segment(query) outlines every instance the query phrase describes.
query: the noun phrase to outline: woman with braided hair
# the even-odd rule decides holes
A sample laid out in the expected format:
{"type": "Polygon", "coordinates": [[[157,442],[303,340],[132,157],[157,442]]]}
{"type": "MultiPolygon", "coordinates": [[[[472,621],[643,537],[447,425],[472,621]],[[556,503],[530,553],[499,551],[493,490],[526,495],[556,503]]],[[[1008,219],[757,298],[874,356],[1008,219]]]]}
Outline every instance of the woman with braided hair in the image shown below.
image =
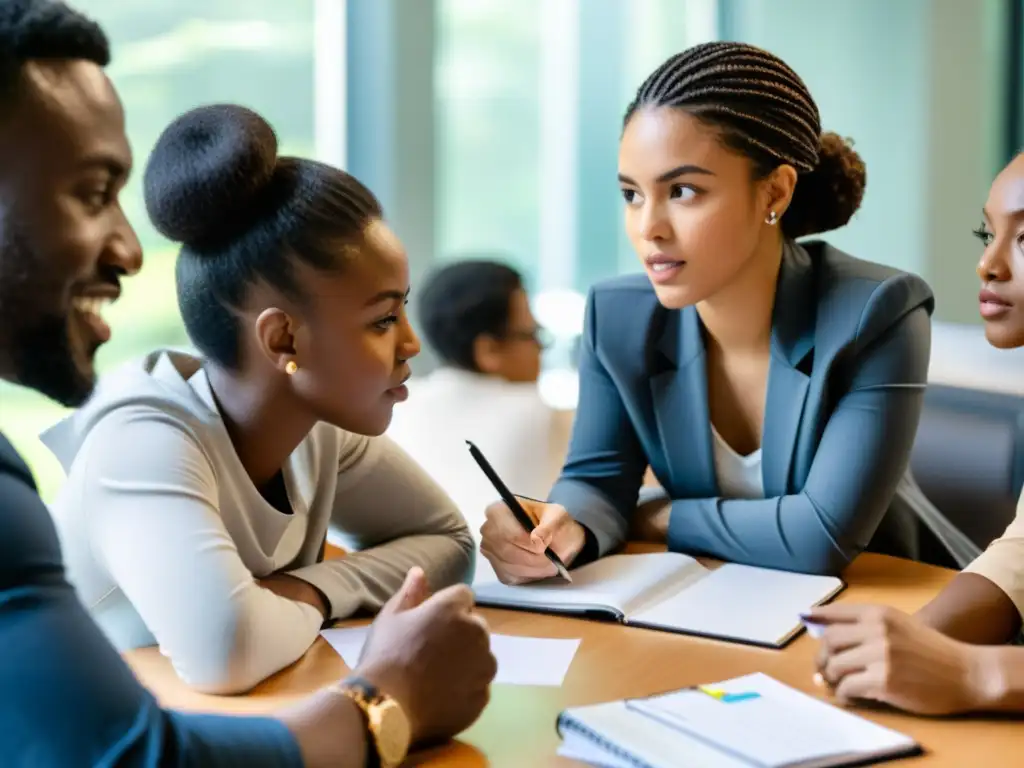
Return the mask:
{"type": "Polygon", "coordinates": [[[547,503],[524,501],[539,525],[526,535],[502,503],[490,506],[481,547],[503,582],[514,583],[554,576],[545,546],[575,567],[612,551],[630,536],[662,541],[672,550],[784,570],[836,574],[864,549],[912,557],[916,554],[913,484],[905,476],[926,386],[933,294],[921,278],[845,254],[822,240],[799,240],[844,226],[859,207],[866,182],[865,164],[846,140],[821,130],[818,110],[803,81],[785,63],[766,51],[742,43],[718,42],[694,47],[670,58],[643,82],[626,112],[619,153],[619,181],[624,199],[626,231],[647,274],[615,278],[594,287],[588,298],[580,365],[580,395],[569,457],[547,503]],[[651,466],[666,497],[636,506],[645,467],[651,466]]]}

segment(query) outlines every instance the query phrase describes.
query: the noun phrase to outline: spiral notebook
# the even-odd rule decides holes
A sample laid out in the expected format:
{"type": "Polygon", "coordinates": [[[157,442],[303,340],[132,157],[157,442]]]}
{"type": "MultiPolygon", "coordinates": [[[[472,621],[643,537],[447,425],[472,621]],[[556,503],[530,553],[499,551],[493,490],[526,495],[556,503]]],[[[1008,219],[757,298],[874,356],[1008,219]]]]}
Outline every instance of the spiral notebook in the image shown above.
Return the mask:
{"type": "Polygon", "coordinates": [[[628,625],[720,639],[780,649],[804,629],[798,615],[831,599],[845,587],[841,580],[834,577],[808,575],[735,564],[708,568],[686,554],[666,553],[610,556],[572,571],[572,584],[557,578],[520,586],[508,586],[495,581],[473,585],[478,604],[555,613],[581,614],[613,619],[628,625]]]}
{"type": "Polygon", "coordinates": [[[690,768],[834,768],[871,764],[922,753],[915,739],[802,693],[758,672],[707,686],[701,686],[641,699],[611,702],[565,710],[556,723],[563,741],[559,755],[606,768],[674,768],[683,764],[690,768]]]}

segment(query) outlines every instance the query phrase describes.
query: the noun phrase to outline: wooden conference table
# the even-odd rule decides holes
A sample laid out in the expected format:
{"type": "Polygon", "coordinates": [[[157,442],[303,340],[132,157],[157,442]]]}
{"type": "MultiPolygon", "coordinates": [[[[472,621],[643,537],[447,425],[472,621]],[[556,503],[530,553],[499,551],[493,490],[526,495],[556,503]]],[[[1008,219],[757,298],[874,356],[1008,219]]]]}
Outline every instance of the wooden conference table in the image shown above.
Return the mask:
{"type": "MultiPolygon", "coordinates": [[[[760,671],[812,695],[825,696],[812,682],[815,642],[804,633],[783,650],[776,651],[571,618],[481,608],[495,633],[554,638],[583,638],[562,688],[494,686],[490,703],[478,722],[453,744],[411,757],[407,765],[467,767],[486,766],[569,766],[578,764],[557,757],[556,717],[563,708],[668,690],[760,671]]],[[[347,666],[321,638],[300,661],[241,697],[206,696],[187,689],[154,647],[126,653],[126,659],[140,678],[165,705],[185,710],[246,714],[271,712],[347,674],[347,666]]],[[[1014,765],[1024,752],[1024,725],[1007,719],[933,719],[862,709],[861,715],[916,737],[927,753],[901,764],[937,767],[1014,765]]],[[[880,602],[911,612],[924,604],[954,576],[952,571],[868,553],[858,558],[843,575],[849,586],[836,600],[843,602],[880,602]]],[[[631,551],[646,551],[648,547],[630,547],[631,551]]]]}

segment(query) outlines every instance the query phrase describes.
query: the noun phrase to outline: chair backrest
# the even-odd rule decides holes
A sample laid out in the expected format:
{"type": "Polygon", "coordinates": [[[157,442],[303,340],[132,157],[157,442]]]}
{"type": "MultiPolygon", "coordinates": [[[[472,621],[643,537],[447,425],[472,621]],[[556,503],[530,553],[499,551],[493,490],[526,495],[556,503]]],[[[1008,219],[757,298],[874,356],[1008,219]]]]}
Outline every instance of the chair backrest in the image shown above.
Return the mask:
{"type": "Polygon", "coordinates": [[[925,403],[911,459],[912,472],[922,491],[950,522],[982,549],[1002,533],[1014,516],[1024,477],[1024,396],[959,387],[930,385],[925,397],[925,403]]]}
{"type": "Polygon", "coordinates": [[[928,378],[929,384],[968,388],[990,392],[999,392],[1024,396],[1024,349],[999,349],[992,346],[986,339],[984,326],[977,324],[971,325],[934,321],[932,325],[931,351],[928,378]]]}

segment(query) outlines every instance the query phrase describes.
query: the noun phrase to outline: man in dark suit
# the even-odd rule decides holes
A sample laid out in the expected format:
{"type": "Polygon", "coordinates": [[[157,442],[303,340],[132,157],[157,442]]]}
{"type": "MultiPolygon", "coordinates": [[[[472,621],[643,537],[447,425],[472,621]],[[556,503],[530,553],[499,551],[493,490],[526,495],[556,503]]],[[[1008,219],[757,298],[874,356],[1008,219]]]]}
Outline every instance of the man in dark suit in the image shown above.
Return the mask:
{"type": "MultiPolygon", "coordinates": [[[[57,535],[29,471],[11,444],[0,434],[0,750],[5,765],[397,766],[416,741],[452,736],[470,724],[482,710],[495,669],[485,624],[471,613],[473,595],[463,586],[427,597],[423,573],[415,569],[379,617],[356,674],[274,718],[187,715],[164,711],[138,682],[94,624],[65,578],[57,535]]],[[[0,1],[0,378],[35,389],[68,406],[80,405],[93,391],[95,351],[111,336],[101,309],[120,294],[120,281],[141,269],[141,249],[117,199],[132,165],[120,101],[102,69],[110,55],[102,30],[63,4],[46,0],[0,1]]]]}

